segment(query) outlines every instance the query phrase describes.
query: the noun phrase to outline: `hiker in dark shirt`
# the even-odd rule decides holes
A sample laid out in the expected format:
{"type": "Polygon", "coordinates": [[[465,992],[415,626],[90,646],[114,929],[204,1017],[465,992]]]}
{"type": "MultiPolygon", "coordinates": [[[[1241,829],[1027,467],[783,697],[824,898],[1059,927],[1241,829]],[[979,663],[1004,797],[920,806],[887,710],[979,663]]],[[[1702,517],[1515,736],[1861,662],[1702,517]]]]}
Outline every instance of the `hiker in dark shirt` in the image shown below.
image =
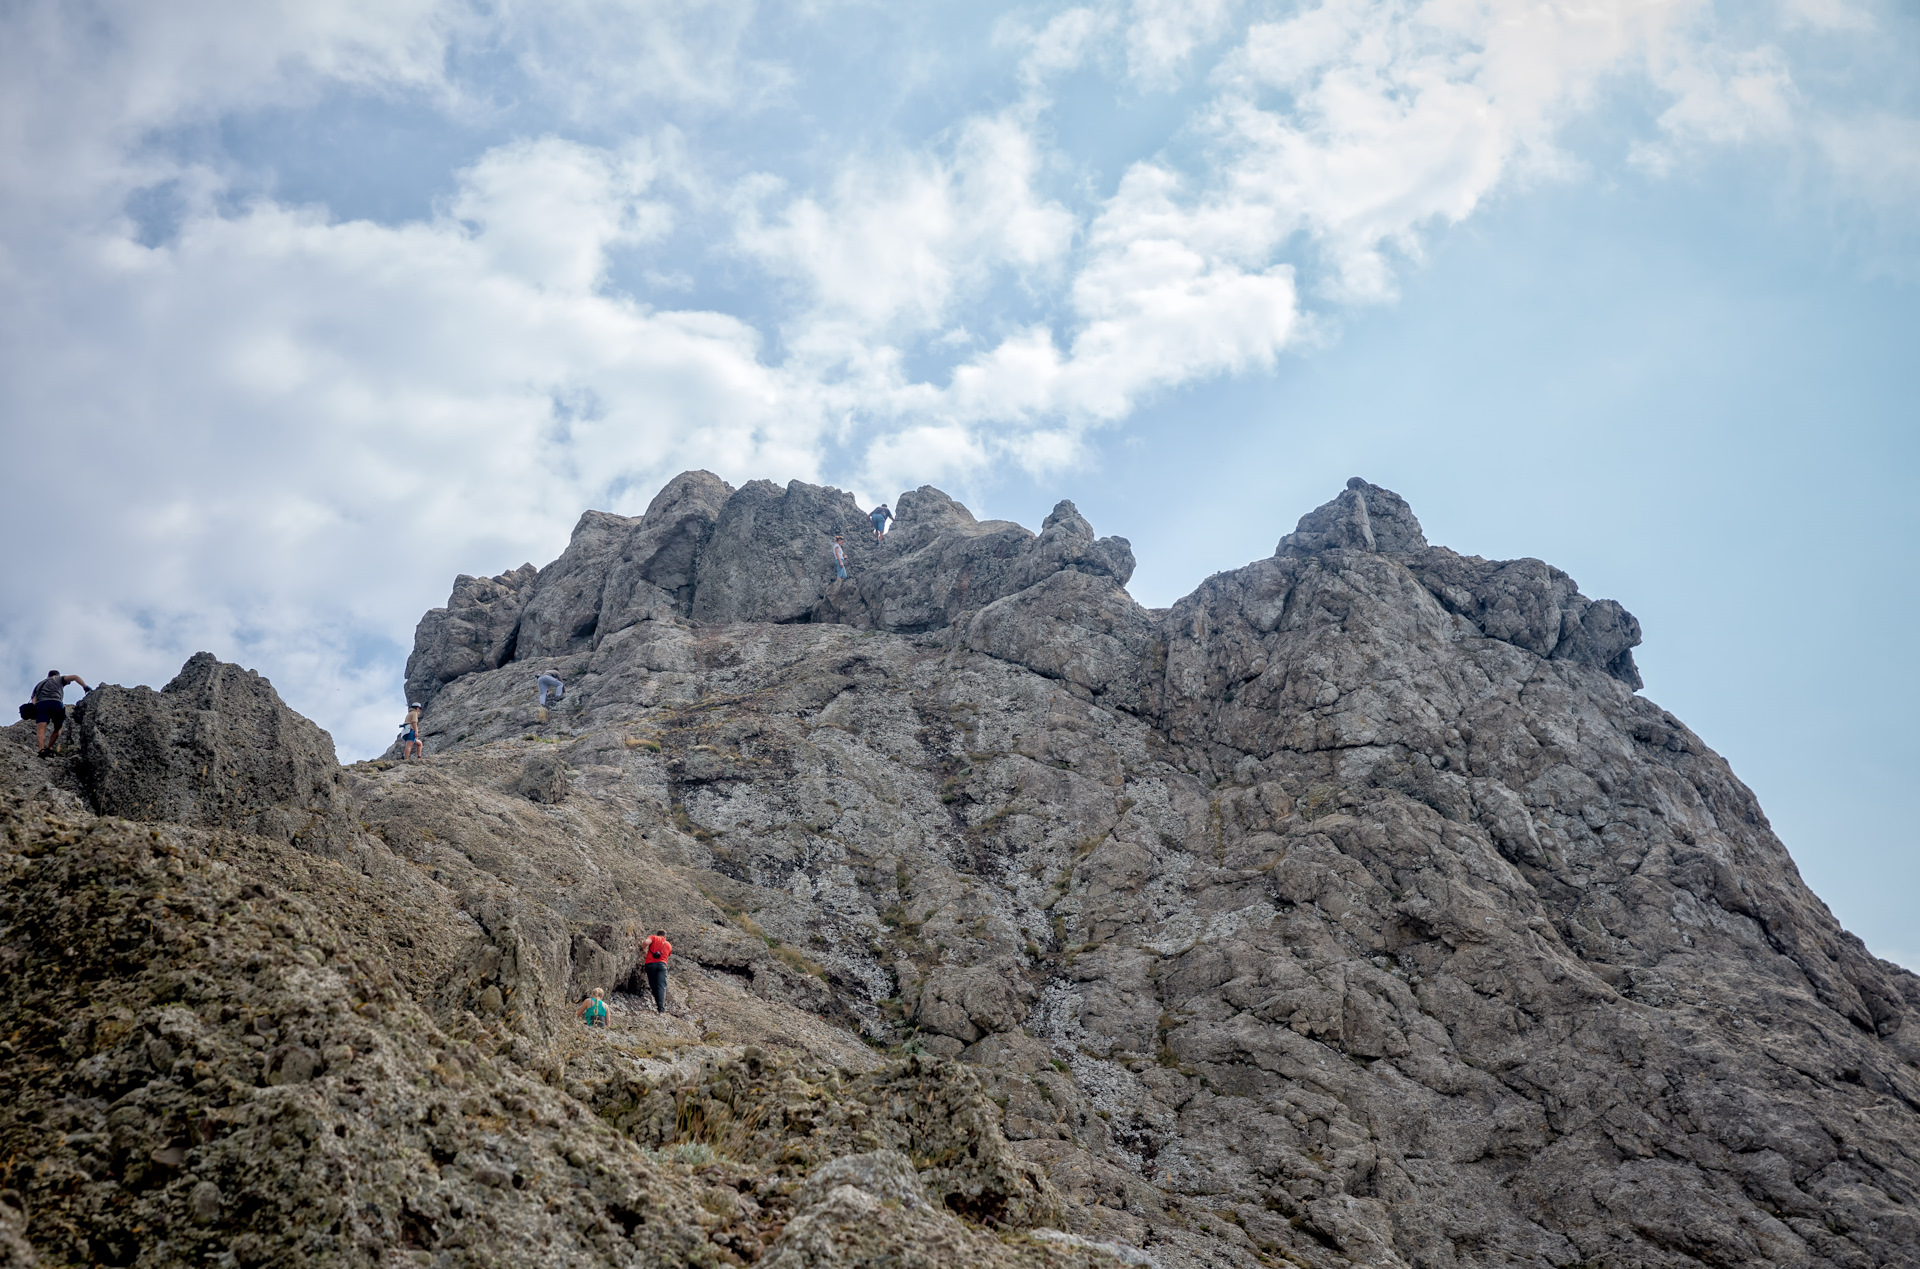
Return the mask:
{"type": "Polygon", "coordinates": [[[888,521],[895,518],[884,502],[870,513],[870,518],[874,529],[876,542],[883,541],[888,521]]]}
{"type": "Polygon", "coordinates": [[[57,745],[61,729],[67,717],[64,702],[64,691],[67,685],[77,683],[86,691],[92,690],[79,675],[63,675],[57,670],[51,670],[35,687],[32,694],[33,714],[36,725],[36,738],[41,755],[52,752],[57,745]],[[51,738],[48,734],[49,722],[52,726],[51,738]]]}

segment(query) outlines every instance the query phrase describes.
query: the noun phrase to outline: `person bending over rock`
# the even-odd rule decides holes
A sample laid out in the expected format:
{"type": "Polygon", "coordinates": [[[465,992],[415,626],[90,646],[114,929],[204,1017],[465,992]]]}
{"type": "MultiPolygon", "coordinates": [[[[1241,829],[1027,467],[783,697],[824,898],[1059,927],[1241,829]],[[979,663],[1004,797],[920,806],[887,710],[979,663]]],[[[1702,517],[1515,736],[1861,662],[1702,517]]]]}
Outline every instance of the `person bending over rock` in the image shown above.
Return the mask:
{"type": "Polygon", "coordinates": [[[657,1012],[665,1013],[667,971],[672,946],[665,936],[664,930],[656,930],[647,942],[644,960],[644,967],[650,991],[654,998],[657,1012]]]}
{"type": "Polygon", "coordinates": [[[584,1019],[588,1027],[607,1027],[608,1007],[604,1001],[602,989],[595,988],[588,997],[583,1000],[576,1014],[584,1019]]]}
{"type": "Polygon", "coordinates": [[[64,701],[64,692],[67,685],[77,683],[86,691],[92,690],[79,675],[63,675],[57,670],[50,670],[45,678],[36,685],[32,694],[33,715],[36,725],[36,739],[41,755],[49,753],[57,746],[60,732],[67,716],[64,701]],[[50,722],[52,727],[51,736],[47,733],[50,722]]]}
{"type": "Polygon", "coordinates": [[[536,680],[538,692],[539,704],[542,708],[546,707],[550,694],[556,703],[564,698],[564,684],[559,677],[551,673],[541,673],[536,680]]]}
{"type": "Polygon", "coordinates": [[[838,579],[844,580],[848,578],[844,548],[842,536],[835,536],[833,544],[833,556],[838,579]]]}
{"type": "Polygon", "coordinates": [[[872,511],[870,515],[874,530],[876,543],[882,541],[886,530],[886,522],[894,518],[887,505],[883,503],[872,511]]]}

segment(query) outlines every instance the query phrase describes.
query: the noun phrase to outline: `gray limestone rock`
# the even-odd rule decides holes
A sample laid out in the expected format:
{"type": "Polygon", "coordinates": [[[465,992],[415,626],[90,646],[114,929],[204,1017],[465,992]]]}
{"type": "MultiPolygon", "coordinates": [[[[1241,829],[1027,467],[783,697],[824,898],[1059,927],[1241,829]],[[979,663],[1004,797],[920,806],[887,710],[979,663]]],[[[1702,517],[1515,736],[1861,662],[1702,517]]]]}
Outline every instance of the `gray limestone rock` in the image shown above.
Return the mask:
{"type": "Polygon", "coordinates": [[[1424,535],[1408,504],[1399,495],[1354,476],[1340,496],[1302,517],[1293,533],[1281,539],[1275,555],[1310,555],[1337,549],[1373,551],[1399,555],[1422,553],[1429,548],[1424,535]]]}
{"type": "Polygon", "coordinates": [[[0,1147],[36,1159],[33,1200],[56,1216],[28,1230],[65,1264],[95,1255],[75,1232],[97,1224],[104,1254],[137,1259],[163,1226],[185,1255],[238,1236],[314,1253],[339,1220],[362,1245],[550,1263],[985,1264],[1220,1266],[1908,1266],[1920,1229],[1920,978],[1870,956],[1807,888],[1751,793],[1697,735],[1635,691],[1633,617],[1538,560],[1488,562],[1429,545],[1404,500],[1361,480],[1306,517],[1271,557],[1210,578],[1167,611],[1145,611],[1125,593],[1132,553],[1062,504],[1039,533],[975,519],[935,489],[903,496],[896,533],[877,546],[839,491],[682,478],[666,501],[681,527],[593,517],[528,601],[541,658],[456,674],[435,698],[428,762],[356,766],[350,793],[365,831],[345,862],[218,834],[219,859],[186,828],[91,821],[36,760],[7,758],[4,917],[6,1027],[32,1060],[1,1062],[0,1147]],[[370,1159],[366,1170],[293,1177],[299,1151],[272,1156],[287,1213],[245,1229],[264,1193],[231,1144],[273,1134],[370,1159]],[[663,925],[675,944],[673,1016],[633,1008],[642,935],[663,925]],[[564,669],[568,708],[541,720],[526,685],[536,667],[564,669]],[[855,579],[830,585],[811,572],[830,533],[848,533],[855,579]],[[185,1171],[211,1162],[226,1203],[202,1226],[185,1171]],[[615,1026],[585,1033],[566,1002],[611,987],[615,1026]],[[273,886],[312,894],[337,927],[264,907],[273,886]],[[515,791],[558,775],[571,787],[560,804],[515,791]]]}
{"type": "MultiPolygon", "coordinates": [[[[789,998],[888,1041],[913,1026],[927,1051],[959,1055],[992,1091],[1011,1150],[1053,1179],[1077,1237],[1150,1249],[1159,1264],[1385,1264],[1898,1264],[1920,1229],[1904,1197],[1920,1186],[1920,979],[1869,957],[1806,889],[1750,794],[1696,735],[1634,691],[1632,616],[1539,561],[1488,562],[1429,545],[1403,499],[1360,481],[1303,520],[1273,557],[1211,578],[1165,613],[1144,611],[1123,590],[1129,562],[1063,506],[1040,534],[978,523],[934,490],[901,499],[901,527],[808,622],[650,627],[646,640],[603,644],[583,673],[594,694],[576,724],[610,772],[572,800],[668,830],[701,882],[823,986],[789,998]]],[[[777,1254],[841,1255],[873,1196],[834,1186],[844,1213],[797,1218],[777,1254]]],[[[461,689],[462,716],[481,721],[511,688],[483,673],[461,689]]],[[[512,734],[505,720],[477,726],[464,758],[512,734]]]]}
{"type": "Polygon", "coordinates": [[[754,621],[781,623],[806,620],[830,591],[848,586],[837,580],[832,548],[835,535],[843,537],[851,576],[860,577],[873,556],[871,525],[848,492],[793,480],[783,489],[767,481],[753,481],[741,487],[728,501],[695,565],[691,619],[704,625],[754,621]]]}
{"type": "Polygon", "coordinates": [[[971,1044],[988,1035],[1013,1030],[1028,1016],[1031,991],[1023,976],[1012,971],[978,966],[965,969],[945,969],[932,972],[923,984],[914,1016],[922,1031],[971,1044]]]}
{"type": "Polygon", "coordinates": [[[596,647],[611,635],[646,620],[686,615],[692,601],[694,563],[734,490],[708,471],[683,472],[660,491],[642,517],[630,518],[594,511],[584,512],[561,559],[536,572],[531,564],[495,578],[458,577],[447,607],[428,611],[419,624],[406,676],[409,698],[429,705],[447,683],[465,675],[531,658],[557,658],[596,647]]]}
{"type": "Polygon", "coordinates": [[[512,786],[514,792],[532,802],[553,805],[563,801],[571,789],[565,761],[557,751],[541,749],[527,758],[512,786]]]}
{"type": "Polygon", "coordinates": [[[734,490],[710,472],[685,472],[661,490],[642,517],[630,518],[592,511],[583,514],[562,557],[538,573],[521,624],[515,659],[562,657],[598,646],[605,638],[642,621],[686,614],[692,601],[694,564],[734,490]]]}
{"type": "Polygon", "coordinates": [[[885,1149],[865,1153],[841,1156],[812,1171],[795,1197],[795,1208],[802,1211],[826,1200],[832,1191],[844,1185],[853,1187],[882,1202],[891,1199],[898,1205],[909,1208],[926,1208],[927,1202],[912,1161],[898,1150],[885,1149]]]}
{"type": "Polygon", "coordinates": [[[734,489],[712,473],[694,470],[675,477],[653,499],[637,527],[610,566],[601,599],[597,642],[620,630],[669,613],[685,616],[692,606],[696,563],[734,489]]]}
{"type": "Polygon", "coordinates": [[[91,805],[100,813],[135,819],[238,829],[324,852],[342,852],[354,841],[356,826],[330,735],[286,706],[266,678],[203,652],[195,654],[161,691],[106,685],[89,694],[77,712],[81,772],[91,805]]]}
{"type": "Polygon", "coordinates": [[[1404,565],[1447,609],[1470,622],[1484,636],[1508,642],[1541,656],[1595,666],[1637,690],[1642,683],[1630,651],[1642,641],[1638,622],[1614,600],[1589,601],[1569,575],[1538,560],[1491,561],[1429,546],[1410,506],[1396,494],[1355,477],[1337,498],[1302,517],[1295,531],[1279,541],[1276,558],[1311,559],[1336,550],[1386,554],[1404,565]]]}
{"type": "Polygon", "coordinates": [[[405,682],[409,700],[428,705],[445,684],[461,676],[504,665],[515,656],[520,619],[537,572],[531,563],[490,579],[461,575],[455,581],[447,607],[429,610],[417,626],[414,648],[407,662],[405,682]]]}
{"type": "Polygon", "coordinates": [[[431,610],[420,623],[406,681],[414,699],[430,702],[453,679],[524,659],[562,659],[596,649],[608,639],[645,621],[685,617],[702,624],[826,622],[904,632],[942,629],[996,602],[1067,573],[1102,579],[1116,591],[1130,578],[1135,562],[1125,538],[1098,538],[1070,501],[1058,504],[1038,535],[1007,521],[981,521],[941,491],[926,486],[900,496],[893,532],[876,544],[867,515],[845,491],[794,481],[783,489],[761,480],[736,491],[708,472],[689,472],[673,479],[638,519],[591,511],[583,515],[562,558],[533,574],[530,567],[497,579],[460,578],[447,608],[431,610]],[[843,537],[850,578],[837,579],[832,553],[833,537],[843,537]]]}

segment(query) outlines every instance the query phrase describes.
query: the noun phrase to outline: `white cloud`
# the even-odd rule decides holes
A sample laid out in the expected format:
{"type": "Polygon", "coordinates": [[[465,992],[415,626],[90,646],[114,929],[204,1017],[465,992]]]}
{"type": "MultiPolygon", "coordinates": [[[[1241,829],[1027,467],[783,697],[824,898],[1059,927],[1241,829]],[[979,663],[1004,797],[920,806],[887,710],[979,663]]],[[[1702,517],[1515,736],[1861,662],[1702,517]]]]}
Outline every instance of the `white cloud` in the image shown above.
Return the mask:
{"type": "Polygon", "coordinates": [[[1221,38],[1229,32],[1240,5],[1234,0],[1133,0],[1126,22],[1127,66],[1134,81],[1148,87],[1166,87],[1177,83],[1198,48],[1221,38]]]}
{"type": "Polygon", "coordinates": [[[214,118],[234,108],[297,100],[328,82],[375,90],[444,91],[443,60],[449,40],[470,17],[463,6],[440,0],[334,0],[330,3],[259,0],[204,0],[187,7],[126,0],[24,0],[7,8],[0,48],[0,188],[12,192],[10,221],[36,210],[57,217],[94,195],[102,184],[127,184],[171,174],[175,166],[142,145],[151,130],[214,118]]]}
{"type": "Polygon", "coordinates": [[[493,9],[485,40],[513,53],[520,67],[574,119],[596,121],[625,114],[648,101],[671,100],[722,108],[766,96],[789,83],[789,76],[777,65],[745,55],[741,45],[757,10],[752,0],[515,0],[493,9]]]}
{"type": "Polygon", "coordinates": [[[1385,301],[1434,229],[1469,217],[1502,189],[1579,170],[1560,148],[1568,121],[1626,91],[1659,118],[1635,155],[1663,171],[1725,146],[1802,145],[1884,215],[1909,215],[1920,187],[1920,124],[1882,102],[1828,107],[1796,81],[1794,30],[1841,42],[1875,29],[1870,12],[1841,0],[1787,0],[1772,28],[1725,35],[1711,0],[1608,0],[1577,6],[1522,0],[1330,0],[1278,7],[1249,0],[1107,0],[996,27],[1006,91],[972,93],[914,135],[883,128],[822,136],[815,157],[756,152],[735,111],[795,106],[803,79],[765,56],[749,0],[480,5],[472,0],[154,5],[23,0],[0,25],[0,274],[16,302],[0,312],[0,438],[9,471],[43,471],[57,454],[85,456],[74,482],[34,483],[15,508],[22,524],[59,526],[0,566],[9,593],[61,595],[47,610],[0,623],[0,656],[161,678],[198,646],[276,666],[296,702],[332,721],[352,752],[385,740],[394,645],[453,573],[550,558],[586,504],[636,508],[659,478],[696,464],[733,476],[813,477],[836,448],[870,489],[975,477],[1005,463],[1042,473],[1086,460],[1093,432],[1182,384],[1269,367],[1316,329],[1315,306],[1385,301]],[[257,188],[230,153],[173,145],[167,131],[346,92],[438,107],[456,128],[512,116],[514,93],[537,99],[536,125],[439,175],[451,193],[420,219],[386,225],[236,193],[257,188]],[[1135,104],[1184,86],[1205,100],[1099,162],[1065,151],[1049,94],[1064,75],[1093,70],[1135,104]],[[180,195],[178,231],[143,246],[125,209],[128,193],[163,180],[180,195]],[[616,289],[625,277],[666,279],[684,308],[668,309],[616,289]],[[677,133],[652,117],[664,101],[688,108],[677,133]]]}
{"type": "Polygon", "coordinates": [[[1875,30],[1877,25],[1872,14],[1865,8],[1848,0],[1781,0],[1782,25],[1789,29],[1802,26],[1825,31],[1852,32],[1865,32],[1875,30]]]}
{"type": "Polygon", "coordinates": [[[478,227],[474,242],[485,245],[490,269],[545,289],[585,292],[599,282],[609,248],[659,239],[670,227],[673,213],[668,203],[638,197],[653,175],[651,150],[642,144],[619,156],[556,138],[514,143],[491,151],[463,177],[461,188],[451,207],[454,218],[478,227]]]}
{"type": "Polygon", "coordinates": [[[1071,239],[1075,222],[1066,208],[1038,196],[1033,184],[1041,159],[1031,135],[1014,114],[968,118],[960,127],[950,155],[899,153],[847,163],[824,199],[804,194],[787,202],[768,220],[750,205],[737,233],[738,246],[772,272],[801,282],[807,308],[798,323],[817,339],[822,329],[846,327],[853,338],[870,338],[896,330],[922,331],[943,325],[958,294],[984,284],[997,268],[1041,273],[1055,266],[1071,239]]]}
{"type": "Polygon", "coordinates": [[[996,43],[1024,47],[1019,70],[1022,83],[1030,89],[1037,88],[1053,77],[1074,71],[1098,52],[1100,45],[1118,28],[1118,14],[1111,5],[1073,7],[1058,14],[1037,30],[1019,21],[1004,20],[996,26],[996,43]]]}
{"type": "MultiPolygon", "coordinates": [[[[357,642],[407,639],[422,596],[442,593],[453,573],[551,557],[581,509],[629,485],[628,508],[681,466],[708,465],[734,476],[813,474],[820,426],[809,397],[761,362],[758,332],[721,313],[663,312],[592,289],[605,251],[648,225],[646,162],[550,140],[499,148],[467,172],[447,218],[390,228],[262,202],[239,214],[194,216],[165,247],[78,236],[47,267],[63,289],[61,308],[9,321],[9,380],[1,389],[11,470],[44,469],[52,454],[80,455],[77,485],[38,484],[19,508],[26,521],[66,526],[2,566],[10,593],[66,594],[46,626],[11,619],[0,636],[16,659],[83,661],[159,678],[200,645],[272,665],[300,665],[303,684],[354,682],[357,642]],[[84,515],[72,514],[71,489],[88,490],[84,515]]],[[[355,751],[385,738],[372,699],[334,705],[355,751]]]]}

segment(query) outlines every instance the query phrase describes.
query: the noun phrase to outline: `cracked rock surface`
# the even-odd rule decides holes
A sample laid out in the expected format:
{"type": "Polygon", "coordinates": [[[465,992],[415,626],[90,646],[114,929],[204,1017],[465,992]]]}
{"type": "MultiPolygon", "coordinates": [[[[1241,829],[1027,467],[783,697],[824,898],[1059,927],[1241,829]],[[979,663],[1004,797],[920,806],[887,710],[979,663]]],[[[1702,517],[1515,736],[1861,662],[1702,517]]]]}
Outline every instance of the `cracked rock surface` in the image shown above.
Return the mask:
{"type": "MultiPolygon", "coordinates": [[[[358,763],[339,774],[347,836],[313,840],[252,820],[107,806],[86,755],[35,765],[20,739],[0,751],[9,802],[7,1149],[52,1161],[0,1184],[0,1232],[59,1262],[184,1262],[225,1236],[260,1263],[329,1235],[366,1263],[483,1263],[533,1244],[553,1263],[1763,1266],[1920,1264],[1920,978],[1870,956],[1808,889],[1750,793],[1697,735],[1638,693],[1638,622],[1539,560],[1489,561],[1430,545],[1403,499],[1357,478],[1255,564],[1213,577],[1169,610],[1144,610],[1124,591],[1133,556],[1063,502],[1039,532],[975,517],[936,489],[903,494],[884,543],[840,490],[684,474],[634,519],[590,512],[554,565],[456,583],[451,603],[423,618],[407,678],[425,711],[426,761],[358,763]],[[671,1013],[654,1014],[638,961],[652,928],[675,942],[671,1013]],[[571,1006],[594,987],[614,1001],[613,1027],[586,1031],[571,1006]],[[562,675],[565,701],[539,709],[533,676],[562,675]],[[253,1183],[237,1162],[278,1144],[281,1155],[253,1183]],[[835,579],[827,544],[846,537],[852,578],[835,579]],[[273,1135],[281,1105],[309,1108],[273,1135]]],[[[122,744],[104,711],[95,745],[122,744]]]]}

